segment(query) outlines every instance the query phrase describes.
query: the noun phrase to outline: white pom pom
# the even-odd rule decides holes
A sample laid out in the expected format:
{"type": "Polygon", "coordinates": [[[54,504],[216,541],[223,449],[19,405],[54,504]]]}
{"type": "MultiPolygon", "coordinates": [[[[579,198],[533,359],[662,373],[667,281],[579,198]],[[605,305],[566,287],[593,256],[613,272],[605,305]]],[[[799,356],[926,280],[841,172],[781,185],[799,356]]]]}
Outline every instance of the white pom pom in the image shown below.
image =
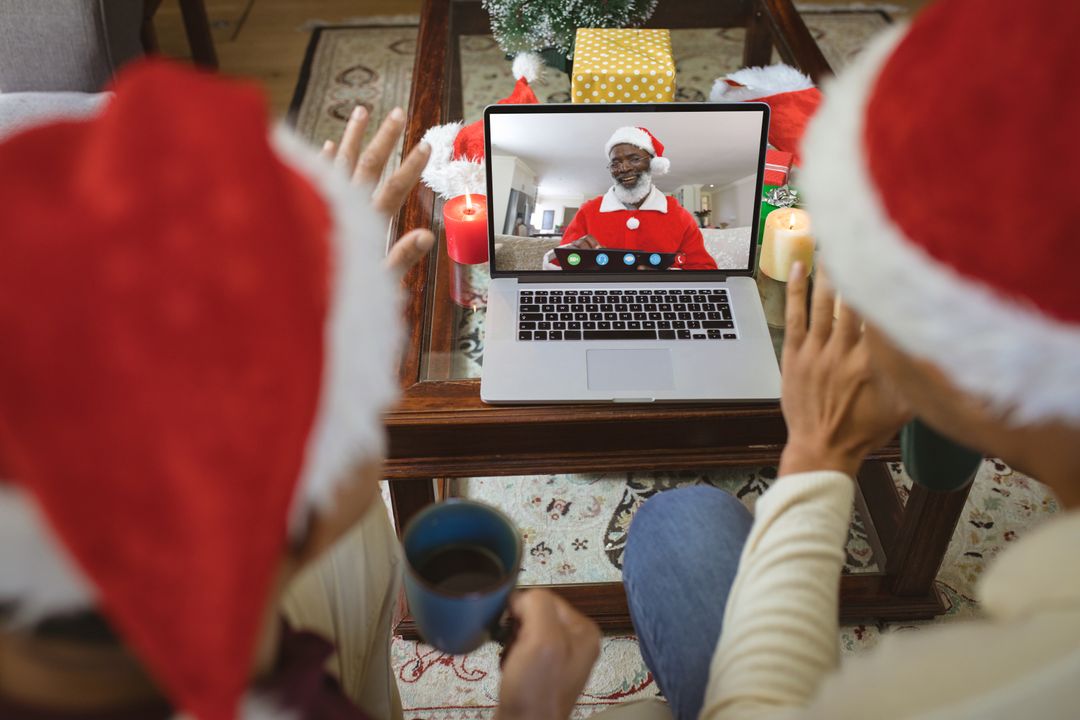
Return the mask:
{"type": "Polygon", "coordinates": [[[640,225],[640,221],[635,217],[631,217],[626,221],[626,226],[631,230],[636,230],[640,225]]]}
{"type": "Polygon", "coordinates": [[[667,157],[653,157],[650,162],[650,169],[653,174],[659,176],[667,174],[669,172],[671,164],[667,157]]]}
{"type": "Polygon", "coordinates": [[[539,54],[532,52],[522,52],[515,56],[512,66],[512,72],[515,79],[519,79],[524,78],[526,81],[531,83],[541,76],[544,66],[544,62],[542,58],[539,54]]]}

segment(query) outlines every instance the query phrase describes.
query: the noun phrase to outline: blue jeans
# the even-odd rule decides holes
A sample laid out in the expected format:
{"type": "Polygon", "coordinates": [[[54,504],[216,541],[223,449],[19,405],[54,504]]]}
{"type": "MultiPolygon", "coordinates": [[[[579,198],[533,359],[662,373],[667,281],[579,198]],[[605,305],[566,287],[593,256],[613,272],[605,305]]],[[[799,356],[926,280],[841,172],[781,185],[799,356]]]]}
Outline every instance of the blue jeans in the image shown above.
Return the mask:
{"type": "Polygon", "coordinates": [[[660,492],[642,504],[631,523],[623,560],[623,576],[632,620],[646,664],[679,720],[693,720],[702,709],[711,661],[721,631],[725,605],[752,522],[752,515],[734,496],[711,486],[696,486],[660,492]]]}

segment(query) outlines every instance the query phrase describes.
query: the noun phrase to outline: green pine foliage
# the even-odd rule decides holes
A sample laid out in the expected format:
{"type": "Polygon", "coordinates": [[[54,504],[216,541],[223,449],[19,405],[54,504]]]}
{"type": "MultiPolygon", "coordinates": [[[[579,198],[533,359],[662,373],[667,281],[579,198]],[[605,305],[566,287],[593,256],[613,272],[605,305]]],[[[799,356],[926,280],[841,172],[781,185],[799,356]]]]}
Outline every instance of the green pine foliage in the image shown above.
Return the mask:
{"type": "Polygon", "coordinates": [[[483,7],[489,12],[493,35],[503,50],[511,55],[526,51],[537,51],[553,46],[568,57],[573,57],[574,39],[578,28],[614,28],[635,27],[645,22],[653,13],[658,0],[482,0],[483,7]]]}

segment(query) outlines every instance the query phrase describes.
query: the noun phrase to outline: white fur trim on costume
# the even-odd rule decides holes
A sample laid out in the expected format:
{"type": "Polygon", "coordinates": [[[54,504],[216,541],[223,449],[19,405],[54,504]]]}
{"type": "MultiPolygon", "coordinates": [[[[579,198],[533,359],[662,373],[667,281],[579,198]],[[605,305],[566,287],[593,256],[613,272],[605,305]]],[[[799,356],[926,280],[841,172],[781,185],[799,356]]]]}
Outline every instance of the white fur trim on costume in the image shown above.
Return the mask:
{"type": "Polygon", "coordinates": [[[653,157],[650,162],[650,169],[652,174],[660,176],[667,174],[669,172],[671,164],[669,159],[665,157],[653,157]]]}
{"type": "Polygon", "coordinates": [[[455,122],[429,128],[422,139],[431,145],[431,156],[421,176],[423,182],[445,200],[462,194],[467,191],[471,193],[486,194],[486,180],[484,164],[481,160],[452,160],[454,140],[464,125],[460,122],[455,122]]]}
{"type": "Polygon", "coordinates": [[[1080,327],[1057,321],[943,265],[912,243],[886,213],[866,165],[863,125],[867,103],[881,68],[907,27],[902,25],[876,39],[850,68],[827,85],[823,104],[811,122],[804,143],[803,185],[820,244],[823,264],[843,298],[904,351],[935,364],[959,388],[990,403],[991,407],[1020,424],[1056,419],[1080,423],[1080,327]]]}
{"type": "Polygon", "coordinates": [[[524,78],[527,82],[532,83],[540,77],[544,68],[544,62],[542,57],[538,54],[534,52],[522,52],[515,56],[512,65],[512,72],[515,79],[520,79],[524,78]]]}
{"type": "Polygon", "coordinates": [[[324,369],[317,412],[308,441],[292,512],[291,529],[294,534],[304,529],[309,509],[325,510],[333,506],[337,485],[352,478],[361,459],[380,458],[384,451],[383,411],[398,397],[397,371],[402,333],[398,285],[384,267],[389,221],[374,208],[370,194],[354,186],[343,171],[320,157],[308,144],[282,126],[273,134],[273,144],[283,161],[307,179],[327,202],[333,225],[331,234],[332,270],[330,305],[325,332],[324,369]]]}
{"type": "Polygon", "coordinates": [[[72,612],[95,606],[95,594],[93,586],[85,577],[56,537],[34,498],[25,490],[0,480],[0,604],[14,601],[14,615],[6,621],[6,627],[24,627],[50,616],[72,612]]]}
{"type": "Polygon", "coordinates": [[[655,158],[656,152],[650,137],[647,133],[637,127],[629,126],[625,126],[616,129],[605,145],[604,152],[605,158],[609,158],[611,150],[615,145],[622,144],[630,144],[636,147],[642,148],[655,158]]]}
{"type": "Polygon", "coordinates": [[[769,66],[759,66],[744,68],[715,80],[710,95],[710,102],[744,102],[781,93],[808,89],[814,87],[812,80],[807,76],[791,66],[780,63],[769,66]],[[730,80],[742,86],[732,86],[725,80],[730,80]]]}

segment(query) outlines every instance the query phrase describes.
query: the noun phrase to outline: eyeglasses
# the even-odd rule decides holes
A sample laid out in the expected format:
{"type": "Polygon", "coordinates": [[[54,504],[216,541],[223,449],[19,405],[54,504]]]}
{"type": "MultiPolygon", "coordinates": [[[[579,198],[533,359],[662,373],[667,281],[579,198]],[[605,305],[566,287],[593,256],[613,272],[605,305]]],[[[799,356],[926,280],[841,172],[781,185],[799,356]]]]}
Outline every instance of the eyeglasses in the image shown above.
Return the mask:
{"type": "Polygon", "coordinates": [[[618,170],[623,167],[628,167],[633,168],[647,162],[650,158],[648,156],[632,155],[611,161],[607,166],[609,170],[613,172],[618,170]]]}

